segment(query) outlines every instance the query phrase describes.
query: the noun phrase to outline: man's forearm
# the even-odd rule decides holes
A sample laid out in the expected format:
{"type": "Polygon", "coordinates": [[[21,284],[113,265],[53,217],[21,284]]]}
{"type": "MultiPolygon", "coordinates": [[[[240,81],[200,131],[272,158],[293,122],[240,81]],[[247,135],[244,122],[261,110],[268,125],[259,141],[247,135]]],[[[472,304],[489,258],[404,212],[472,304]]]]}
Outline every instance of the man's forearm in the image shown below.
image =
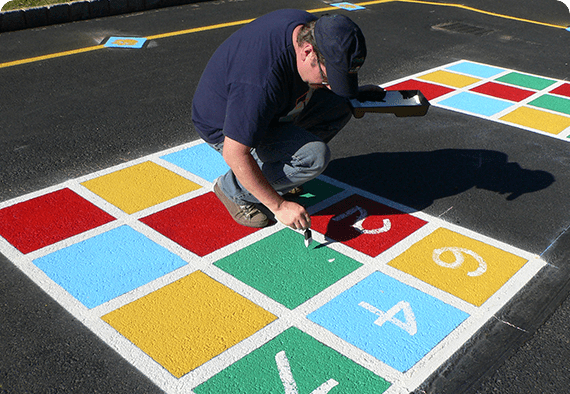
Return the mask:
{"type": "Polygon", "coordinates": [[[237,178],[246,189],[264,205],[274,213],[278,210],[284,200],[272,187],[267,180],[253,157],[249,153],[242,155],[236,155],[226,158],[226,162],[230,167],[237,178]]]}
{"type": "Polygon", "coordinates": [[[241,184],[261,203],[274,213],[277,220],[295,229],[302,229],[310,227],[310,216],[304,207],[294,202],[288,201],[278,194],[267,180],[250,152],[250,148],[227,137],[225,138],[223,154],[225,160],[241,184]]]}

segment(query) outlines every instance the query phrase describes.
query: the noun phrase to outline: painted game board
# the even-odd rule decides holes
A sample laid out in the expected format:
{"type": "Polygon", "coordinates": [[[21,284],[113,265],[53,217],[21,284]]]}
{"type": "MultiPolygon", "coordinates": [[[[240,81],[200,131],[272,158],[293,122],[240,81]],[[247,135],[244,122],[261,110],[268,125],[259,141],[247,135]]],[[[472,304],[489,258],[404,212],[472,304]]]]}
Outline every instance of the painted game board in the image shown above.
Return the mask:
{"type": "Polygon", "coordinates": [[[0,251],[72,314],[167,393],[370,393],[406,393],[416,388],[460,347],[545,265],[537,256],[323,176],[308,183],[298,200],[312,212],[314,243],[306,249],[303,235],[279,224],[260,230],[242,227],[233,222],[211,190],[213,181],[228,169],[220,156],[199,140],[0,204],[0,251]]]}

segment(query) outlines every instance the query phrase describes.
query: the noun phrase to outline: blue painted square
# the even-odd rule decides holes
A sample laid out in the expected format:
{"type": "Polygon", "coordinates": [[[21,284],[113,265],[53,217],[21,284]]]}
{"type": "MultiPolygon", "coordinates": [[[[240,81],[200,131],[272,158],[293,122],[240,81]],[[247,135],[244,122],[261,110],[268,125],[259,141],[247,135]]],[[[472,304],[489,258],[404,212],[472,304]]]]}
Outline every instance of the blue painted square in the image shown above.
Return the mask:
{"type": "Polygon", "coordinates": [[[449,70],[454,71],[470,75],[483,78],[489,78],[499,74],[506,70],[500,68],[468,62],[462,62],[446,68],[449,70]]]}
{"type": "Polygon", "coordinates": [[[163,156],[161,158],[200,177],[212,183],[215,179],[224,174],[229,170],[229,166],[225,162],[222,156],[207,144],[203,143],[186,149],[163,156]]]}
{"type": "Polygon", "coordinates": [[[308,315],[308,319],[320,325],[346,341],[352,344],[399,371],[404,372],[411,368],[470,315],[435,298],[379,272],[375,272],[351,288],[347,290],[314,312],[308,315]]]}
{"type": "Polygon", "coordinates": [[[92,308],[128,292],[185,265],[185,261],[147,238],[130,227],[126,226],[120,227],[34,260],[33,263],[57,283],[88,308],[92,308]]]}
{"type": "Polygon", "coordinates": [[[439,105],[450,107],[450,108],[485,116],[492,116],[508,108],[514,104],[508,101],[480,95],[469,92],[462,92],[437,103],[439,105]]]}
{"type": "Polygon", "coordinates": [[[106,47],[111,48],[128,48],[139,49],[143,46],[146,41],[146,38],[124,37],[110,37],[104,45],[106,47]]]}
{"type": "Polygon", "coordinates": [[[333,6],[344,9],[349,11],[360,10],[365,9],[365,7],[353,4],[354,3],[346,2],[343,2],[339,3],[335,3],[330,5],[333,6]]]}

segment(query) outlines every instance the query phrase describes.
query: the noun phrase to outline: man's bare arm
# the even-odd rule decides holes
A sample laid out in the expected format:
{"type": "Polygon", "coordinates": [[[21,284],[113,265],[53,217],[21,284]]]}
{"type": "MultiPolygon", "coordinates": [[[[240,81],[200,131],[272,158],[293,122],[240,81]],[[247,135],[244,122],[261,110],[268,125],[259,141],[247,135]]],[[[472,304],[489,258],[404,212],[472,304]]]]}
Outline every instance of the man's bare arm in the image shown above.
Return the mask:
{"type": "Polygon", "coordinates": [[[282,223],[295,229],[304,229],[310,227],[310,217],[305,208],[298,204],[286,200],[276,192],[267,180],[250,152],[250,148],[226,136],[224,142],[223,155],[224,159],[242,185],[265,206],[275,214],[276,219],[282,223]]]}

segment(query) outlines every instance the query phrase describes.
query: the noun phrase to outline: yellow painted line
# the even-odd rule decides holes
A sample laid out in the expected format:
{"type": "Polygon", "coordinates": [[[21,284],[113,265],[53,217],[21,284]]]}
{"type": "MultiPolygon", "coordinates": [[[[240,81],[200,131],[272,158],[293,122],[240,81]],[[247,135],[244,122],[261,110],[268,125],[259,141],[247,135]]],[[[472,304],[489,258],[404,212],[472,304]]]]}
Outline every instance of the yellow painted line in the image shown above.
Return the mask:
{"type": "Polygon", "coordinates": [[[195,28],[179,31],[161,34],[145,37],[149,40],[152,40],[170,37],[181,35],[190,34],[204,31],[213,30],[228,27],[242,25],[246,24],[254,20],[255,18],[251,19],[238,21],[219,24],[201,27],[195,28]]]}
{"type": "MultiPolygon", "coordinates": [[[[394,0],[394,1],[406,3],[423,4],[441,6],[449,7],[458,8],[496,17],[540,25],[549,27],[566,29],[568,27],[559,25],[552,24],[521,18],[496,13],[475,8],[463,5],[462,4],[444,3],[416,0],[394,0]]],[[[387,0],[378,0],[379,3],[383,3],[387,0]]],[[[376,3],[372,1],[368,3],[376,3]]],[[[362,5],[365,3],[361,3],[358,5],[362,5]]]]}
{"type": "MultiPolygon", "coordinates": [[[[471,7],[459,4],[445,3],[417,0],[377,0],[358,3],[353,4],[363,6],[375,5],[394,2],[431,5],[457,8],[501,18],[534,24],[548,27],[566,29],[566,26],[557,25],[500,14],[471,7]]],[[[253,21],[255,18],[213,25],[172,32],[154,35],[146,37],[149,40],[153,40],[218,29],[227,27],[243,25],[253,21]]],[[[41,56],[4,63],[0,63],[0,68],[4,68],[14,66],[50,59],[88,52],[105,48],[104,44],[96,46],[84,48],[41,56]]],[[[326,7],[306,11],[310,13],[327,12],[325,11],[339,10],[339,7],[326,7]]]]}
{"type": "MultiPolygon", "coordinates": [[[[161,34],[145,37],[149,40],[152,40],[194,33],[222,28],[243,25],[251,22],[257,18],[243,20],[219,24],[201,27],[195,28],[179,31],[161,34]]],[[[318,9],[306,10],[310,13],[327,12],[325,11],[339,10],[339,7],[327,7],[318,9]]]]}
{"type": "Polygon", "coordinates": [[[46,55],[35,57],[14,61],[4,63],[0,63],[0,68],[8,67],[30,63],[39,61],[72,55],[82,53],[93,51],[105,48],[103,45],[96,46],[84,48],[62,52],[46,55]]]}

